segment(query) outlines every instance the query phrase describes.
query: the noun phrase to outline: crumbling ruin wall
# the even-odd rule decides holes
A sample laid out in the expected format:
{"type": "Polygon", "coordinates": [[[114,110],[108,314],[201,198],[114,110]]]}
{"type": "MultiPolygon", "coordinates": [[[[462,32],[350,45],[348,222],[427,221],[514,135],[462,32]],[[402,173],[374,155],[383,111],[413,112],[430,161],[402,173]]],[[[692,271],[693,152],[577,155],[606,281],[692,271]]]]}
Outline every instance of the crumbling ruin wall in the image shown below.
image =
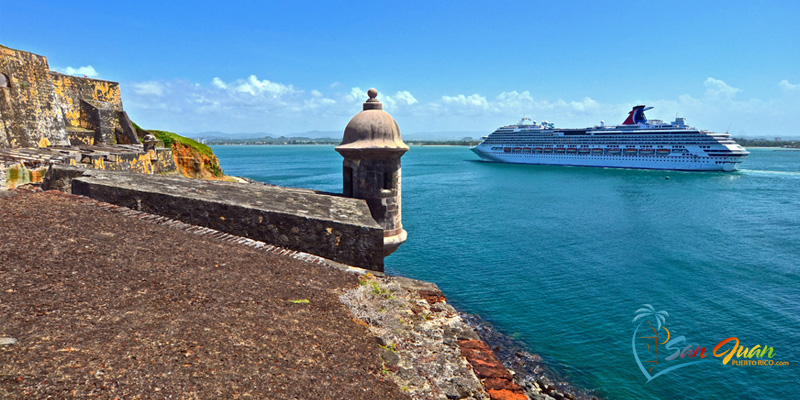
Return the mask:
{"type": "Polygon", "coordinates": [[[44,138],[52,145],[70,145],[65,127],[65,120],[59,103],[59,99],[49,73],[49,67],[46,57],[27,52],[11,49],[0,45],[0,73],[7,77],[7,87],[0,87],[0,148],[36,147],[44,138]]]}

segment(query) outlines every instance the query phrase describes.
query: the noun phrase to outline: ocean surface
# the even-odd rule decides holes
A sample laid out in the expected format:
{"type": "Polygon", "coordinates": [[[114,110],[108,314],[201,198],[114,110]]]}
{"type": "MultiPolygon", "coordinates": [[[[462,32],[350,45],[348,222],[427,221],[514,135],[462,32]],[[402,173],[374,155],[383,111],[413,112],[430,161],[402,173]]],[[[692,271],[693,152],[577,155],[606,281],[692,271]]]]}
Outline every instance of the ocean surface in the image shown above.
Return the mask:
{"type": "MultiPolygon", "coordinates": [[[[478,314],[543,357],[549,368],[571,383],[609,399],[706,399],[710,398],[773,399],[800,398],[800,164],[800,151],[754,148],[740,171],[728,173],[658,171],[494,164],[481,162],[465,147],[413,147],[402,159],[403,222],[409,240],[386,260],[386,273],[433,281],[446,293],[450,302],[464,312],[478,314]],[[725,365],[711,353],[716,343],[735,336],[742,347],[773,347],[772,365],[734,365],[735,357],[725,365]],[[649,381],[634,359],[634,348],[651,375],[678,364],[700,360],[700,356],[664,360],[675,351],[666,348],[667,329],[671,340],[684,335],[686,342],[670,345],[681,350],[687,345],[706,347],[704,362],[671,370],[649,381]],[[643,337],[653,336],[646,323],[634,334],[640,321],[658,322],[654,317],[631,321],[644,303],[668,314],[656,340],[643,337]]],[[[279,185],[341,193],[341,156],[330,146],[213,146],[226,174],[243,176],[279,185]]],[[[719,352],[733,348],[730,341],[719,352]]]]}

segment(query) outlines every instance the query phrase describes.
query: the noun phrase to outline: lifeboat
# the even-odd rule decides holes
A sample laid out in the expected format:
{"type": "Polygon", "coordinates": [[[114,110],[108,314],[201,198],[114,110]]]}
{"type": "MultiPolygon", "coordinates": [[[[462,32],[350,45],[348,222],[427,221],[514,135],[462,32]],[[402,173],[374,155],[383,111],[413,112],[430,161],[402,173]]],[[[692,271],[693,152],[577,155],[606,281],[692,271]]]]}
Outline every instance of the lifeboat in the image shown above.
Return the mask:
{"type": "Polygon", "coordinates": [[[577,151],[577,149],[575,148],[567,148],[566,151],[568,153],[576,153],[577,151]]]}
{"type": "Polygon", "coordinates": [[[541,148],[537,148],[539,147],[533,149],[534,153],[540,153],[544,150],[541,148]]]}
{"type": "Polygon", "coordinates": [[[652,155],[654,154],[654,150],[652,149],[641,149],[640,152],[641,155],[652,155]]]}
{"type": "Polygon", "coordinates": [[[555,152],[558,153],[564,153],[566,149],[562,147],[560,148],[555,148],[555,152]]]}
{"type": "Polygon", "coordinates": [[[522,149],[519,147],[514,147],[513,150],[513,152],[521,152],[522,149]]]}
{"type": "Polygon", "coordinates": [[[656,151],[658,155],[666,155],[670,153],[670,149],[659,149],[656,151]]]}
{"type": "Polygon", "coordinates": [[[624,151],[626,155],[635,155],[637,153],[637,149],[633,148],[628,148],[624,151]]]}
{"type": "Polygon", "coordinates": [[[511,148],[509,147],[505,147],[503,150],[503,151],[509,153],[507,152],[511,152],[511,148]]]}
{"type": "Polygon", "coordinates": [[[527,147],[526,147],[522,149],[523,153],[529,153],[531,152],[531,148],[527,147]]]}
{"type": "Polygon", "coordinates": [[[615,154],[617,155],[621,153],[621,150],[618,148],[610,148],[609,150],[608,148],[608,153],[611,154],[615,154]]]}
{"type": "Polygon", "coordinates": [[[592,151],[593,154],[601,154],[603,153],[603,149],[601,148],[593,148],[592,151]]]}
{"type": "Polygon", "coordinates": [[[582,154],[587,154],[591,151],[590,148],[584,147],[579,149],[578,148],[578,152],[582,154]]]}
{"type": "Polygon", "coordinates": [[[545,153],[551,153],[553,152],[553,148],[544,148],[543,151],[545,153]]]}

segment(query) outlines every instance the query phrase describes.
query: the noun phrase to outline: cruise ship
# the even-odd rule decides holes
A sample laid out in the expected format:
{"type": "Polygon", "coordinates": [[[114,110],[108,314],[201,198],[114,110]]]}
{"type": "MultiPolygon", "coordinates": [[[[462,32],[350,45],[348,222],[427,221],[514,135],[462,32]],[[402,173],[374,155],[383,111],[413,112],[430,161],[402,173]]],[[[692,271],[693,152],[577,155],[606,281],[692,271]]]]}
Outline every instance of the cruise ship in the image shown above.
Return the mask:
{"type": "Polygon", "coordinates": [[[646,118],[644,112],[653,108],[640,105],[634,107],[622,125],[606,126],[603,122],[599,125],[582,129],[559,129],[545,120],[540,123],[524,117],[516,124],[499,128],[489,135],[484,137],[481,143],[471,148],[483,161],[510,163],[618,168],[653,169],[699,171],[733,171],[749,155],[748,151],[733,140],[728,133],[714,133],[687,126],[684,118],[677,118],[671,123],[646,118]]]}

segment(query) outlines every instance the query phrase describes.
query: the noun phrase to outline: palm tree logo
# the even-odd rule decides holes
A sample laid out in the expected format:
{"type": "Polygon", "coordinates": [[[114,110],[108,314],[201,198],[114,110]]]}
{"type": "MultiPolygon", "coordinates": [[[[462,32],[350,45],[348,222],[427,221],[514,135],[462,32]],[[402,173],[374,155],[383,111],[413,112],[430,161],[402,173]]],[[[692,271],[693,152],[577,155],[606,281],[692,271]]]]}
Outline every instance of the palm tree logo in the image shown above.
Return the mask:
{"type": "Polygon", "coordinates": [[[635,311],[635,316],[632,321],[634,323],[641,320],[634,331],[632,341],[632,351],[638,366],[646,378],[648,382],[659,376],[675,369],[698,363],[703,361],[696,361],[672,366],[653,375],[652,372],[658,365],[658,348],[659,344],[664,344],[668,342],[670,338],[670,333],[666,326],[662,326],[669,315],[666,311],[656,311],[652,305],[643,303],[643,307],[635,311]],[[636,344],[637,337],[640,339],[648,339],[647,348],[653,355],[653,359],[645,361],[651,368],[646,368],[639,356],[636,344]],[[647,336],[639,336],[639,331],[646,321],[647,327],[653,332],[651,337],[649,331],[645,330],[647,336]],[[659,332],[662,328],[666,333],[666,339],[659,343],[659,332]],[[652,339],[652,348],[649,340],[652,339]]]}

